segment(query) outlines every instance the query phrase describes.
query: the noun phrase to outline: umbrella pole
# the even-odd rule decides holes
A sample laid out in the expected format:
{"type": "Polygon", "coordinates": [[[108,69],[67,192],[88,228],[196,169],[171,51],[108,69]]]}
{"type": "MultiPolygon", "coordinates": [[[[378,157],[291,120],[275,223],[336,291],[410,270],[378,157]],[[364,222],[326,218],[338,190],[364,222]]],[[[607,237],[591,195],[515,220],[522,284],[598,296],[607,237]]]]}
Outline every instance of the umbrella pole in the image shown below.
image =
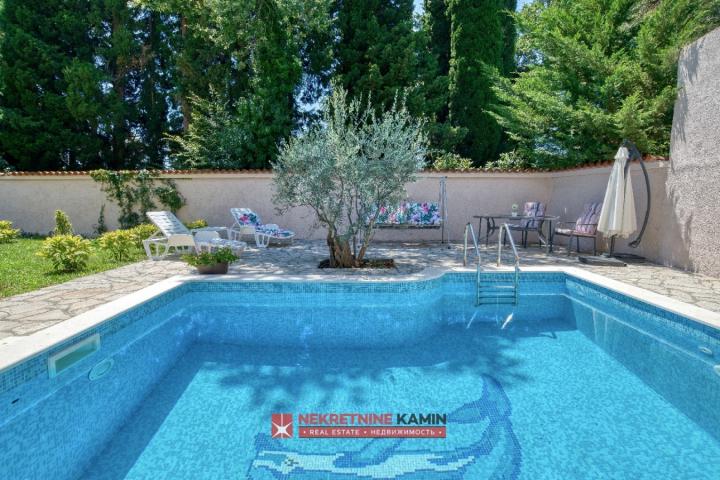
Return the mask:
{"type": "Polygon", "coordinates": [[[629,245],[632,248],[636,248],[639,246],[642,239],[648,223],[651,205],[651,200],[650,185],[649,176],[644,162],[641,155],[639,153],[638,159],[643,172],[645,181],[647,198],[646,209],[643,224],[639,233],[636,239],[630,242],[629,245]]]}

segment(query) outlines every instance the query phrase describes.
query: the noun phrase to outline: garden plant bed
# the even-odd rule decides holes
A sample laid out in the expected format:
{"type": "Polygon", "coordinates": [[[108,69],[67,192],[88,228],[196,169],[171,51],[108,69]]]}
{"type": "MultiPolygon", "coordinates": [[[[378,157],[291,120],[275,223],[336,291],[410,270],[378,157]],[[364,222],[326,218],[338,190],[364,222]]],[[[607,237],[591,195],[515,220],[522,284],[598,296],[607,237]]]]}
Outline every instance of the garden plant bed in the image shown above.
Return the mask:
{"type": "MultiPolygon", "coordinates": [[[[359,267],[353,267],[359,269],[393,269],[397,267],[393,259],[387,259],[379,258],[377,259],[364,259],[359,267]]],[[[321,261],[318,267],[322,269],[331,268],[336,268],[330,266],[330,259],[326,259],[321,261]]]]}

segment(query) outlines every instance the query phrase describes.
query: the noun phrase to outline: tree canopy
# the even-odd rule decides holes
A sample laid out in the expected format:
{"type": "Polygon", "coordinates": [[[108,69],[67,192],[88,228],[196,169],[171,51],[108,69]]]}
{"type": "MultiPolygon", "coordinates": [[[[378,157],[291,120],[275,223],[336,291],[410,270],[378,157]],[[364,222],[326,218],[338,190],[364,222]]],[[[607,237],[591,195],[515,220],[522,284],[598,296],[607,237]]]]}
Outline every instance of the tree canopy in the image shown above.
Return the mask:
{"type": "Polygon", "coordinates": [[[496,77],[495,90],[499,100],[494,107],[495,117],[516,145],[516,153],[508,166],[526,166],[553,168],[601,161],[609,158],[623,138],[632,139],[642,151],[660,155],[668,154],[673,107],[676,94],[676,74],[679,51],[686,44],[719,24],[720,4],[719,0],[555,0],[551,2],[536,0],[517,15],[520,38],[517,53],[520,73],[513,80],[496,77]]]}
{"type": "Polygon", "coordinates": [[[515,14],[517,0],[424,0],[422,14],[414,16],[412,0],[133,0],[3,0],[0,4],[0,169],[63,170],[170,168],[263,168],[271,165],[283,140],[322,122],[322,100],[330,94],[333,79],[353,98],[370,101],[378,114],[388,109],[398,95],[405,98],[408,113],[421,120],[429,140],[428,163],[440,158],[459,158],[462,164],[553,168],[606,159],[622,138],[632,138],[645,153],[667,153],[675,94],[677,58],[681,47],[720,24],[720,0],[536,0],[515,14]]]}

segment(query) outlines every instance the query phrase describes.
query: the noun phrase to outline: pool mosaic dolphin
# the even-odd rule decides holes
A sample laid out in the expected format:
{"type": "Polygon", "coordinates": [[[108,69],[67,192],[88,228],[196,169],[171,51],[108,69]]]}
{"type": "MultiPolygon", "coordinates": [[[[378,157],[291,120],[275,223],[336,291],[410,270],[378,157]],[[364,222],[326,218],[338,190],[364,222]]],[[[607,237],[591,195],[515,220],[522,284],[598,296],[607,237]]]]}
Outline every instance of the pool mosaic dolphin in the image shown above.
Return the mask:
{"type": "Polygon", "coordinates": [[[515,479],[519,476],[521,461],[521,449],[512,428],[510,403],[500,384],[491,377],[483,377],[483,392],[481,398],[463,405],[449,415],[447,439],[349,439],[363,446],[356,451],[330,450],[327,440],[309,440],[293,441],[293,448],[282,448],[287,441],[271,439],[268,434],[258,434],[255,439],[256,456],[249,468],[248,478],[255,480],[272,479],[346,479],[350,478],[418,480],[430,478],[448,480],[471,479],[515,479]]]}

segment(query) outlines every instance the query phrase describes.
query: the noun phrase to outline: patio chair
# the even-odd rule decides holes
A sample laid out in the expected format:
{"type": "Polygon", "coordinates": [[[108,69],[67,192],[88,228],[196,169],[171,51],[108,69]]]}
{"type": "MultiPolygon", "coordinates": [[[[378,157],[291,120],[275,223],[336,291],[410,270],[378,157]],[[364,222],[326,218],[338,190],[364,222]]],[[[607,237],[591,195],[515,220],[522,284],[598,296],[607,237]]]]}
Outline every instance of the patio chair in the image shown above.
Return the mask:
{"type": "Polygon", "coordinates": [[[289,230],[281,229],[277,224],[263,224],[257,214],[250,209],[246,208],[231,208],[230,211],[234,219],[234,223],[230,228],[233,237],[237,239],[245,235],[253,235],[257,248],[267,248],[270,242],[281,243],[291,243],[296,233],[289,230]]]}
{"type": "Polygon", "coordinates": [[[142,241],[147,257],[153,260],[158,260],[166,257],[172,251],[176,253],[188,253],[194,251],[200,251],[203,246],[207,248],[214,247],[229,247],[238,255],[244,250],[246,243],[238,241],[220,238],[218,232],[213,227],[190,230],[171,212],[166,211],[146,212],[147,217],[159,230],[149,238],[142,241]],[[200,237],[195,236],[196,232],[200,237]]]}
{"type": "MultiPolygon", "coordinates": [[[[528,243],[528,233],[533,231],[538,233],[539,236],[542,235],[542,228],[544,221],[543,219],[523,218],[516,224],[508,224],[510,231],[521,231],[521,242],[523,247],[527,249],[528,243]]],[[[525,202],[522,215],[524,217],[545,217],[545,204],[540,202],[525,202]]],[[[503,242],[505,242],[505,238],[503,238],[503,242]]]]}
{"type": "Polygon", "coordinates": [[[568,249],[567,254],[570,255],[572,247],[573,238],[576,238],[576,244],[577,252],[580,253],[580,238],[593,238],[593,255],[597,255],[597,230],[602,203],[589,203],[584,205],[583,211],[580,217],[574,222],[560,222],[555,230],[554,234],[569,237],[568,249]]]}

